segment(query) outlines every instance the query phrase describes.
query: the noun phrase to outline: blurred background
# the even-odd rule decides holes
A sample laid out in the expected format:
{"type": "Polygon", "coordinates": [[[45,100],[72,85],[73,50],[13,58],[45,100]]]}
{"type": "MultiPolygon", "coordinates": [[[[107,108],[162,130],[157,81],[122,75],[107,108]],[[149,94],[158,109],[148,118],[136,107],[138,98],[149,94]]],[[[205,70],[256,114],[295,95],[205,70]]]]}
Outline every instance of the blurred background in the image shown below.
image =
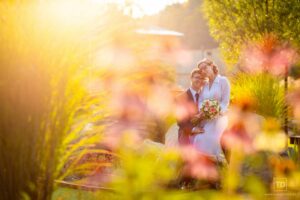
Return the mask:
{"type": "Polygon", "coordinates": [[[151,1],[147,0],[62,0],[26,1],[2,0],[0,4],[0,199],[171,199],[224,199],[229,196],[233,199],[263,199],[267,197],[277,199],[298,197],[300,185],[299,123],[300,115],[299,53],[300,45],[299,0],[282,1],[268,0],[264,1],[170,0],[151,1]],[[203,156],[192,147],[179,147],[176,143],[178,127],[175,120],[188,112],[176,106],[174,98],[190,85],[190,72],[202,58],[209,58],[217,64],[222,75],[227,76],[231,84],[231,95],[228,126],[223,141],[230,153],[230,160],[223,162],[203,156]],[[189,180],[191,185],[182,184],[182,180],[189,180]]]}

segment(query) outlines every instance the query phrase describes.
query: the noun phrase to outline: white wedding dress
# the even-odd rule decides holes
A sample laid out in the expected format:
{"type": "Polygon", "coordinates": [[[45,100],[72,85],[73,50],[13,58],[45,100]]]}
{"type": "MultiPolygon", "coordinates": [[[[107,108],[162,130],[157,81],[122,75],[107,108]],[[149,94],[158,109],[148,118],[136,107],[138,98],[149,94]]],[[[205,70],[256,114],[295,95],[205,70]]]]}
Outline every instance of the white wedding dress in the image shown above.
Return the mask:
{"type": "Polygon", "coordinates": [[[216,99],[219,103],[221,108],[221,112],[220,116],[212,120],[206,120],[203,122],[204,126],[204,130],[205,132],[201,134],[197,134],[193,139],[193,143],[197,150],[203,153],[207,154],[211,156],[217,156],[215,157],[223,156],[223,152],[221,147],[220,142],[221,137],[227,126],[228,122],[228,118],[225,114],[228,108],[230,97],[230,87],[228,79],[226,77],[218,75],[215,79],[210,89],[208,84],[204,86],[199,99],[199,108],[201,108],[202,102],[207,99],[216,99]]]}

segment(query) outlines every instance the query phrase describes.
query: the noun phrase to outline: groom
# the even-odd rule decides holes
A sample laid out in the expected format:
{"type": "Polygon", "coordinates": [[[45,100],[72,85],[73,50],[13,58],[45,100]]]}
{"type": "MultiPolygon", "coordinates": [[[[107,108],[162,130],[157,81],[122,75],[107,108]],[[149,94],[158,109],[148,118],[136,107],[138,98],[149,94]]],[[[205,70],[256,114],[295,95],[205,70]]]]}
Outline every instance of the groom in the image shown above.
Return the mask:
{"type": "Polygon", "coordinates": [[[178,141],[180,145],[186,145],[191,144],[190,137],[192,134],[192,130],[194,126],[191,120],[197,115],[198,111],[198,107],[200,91],[203,85],[203,77],[199,69],[193,69],[190,76],[190,80],[191,84],[189,88],[184,92],[178,96],[177,100],[177,104],[183,111],[181,115],[177,117],[177,123],[179,127],[178,136],[178,141]]]}

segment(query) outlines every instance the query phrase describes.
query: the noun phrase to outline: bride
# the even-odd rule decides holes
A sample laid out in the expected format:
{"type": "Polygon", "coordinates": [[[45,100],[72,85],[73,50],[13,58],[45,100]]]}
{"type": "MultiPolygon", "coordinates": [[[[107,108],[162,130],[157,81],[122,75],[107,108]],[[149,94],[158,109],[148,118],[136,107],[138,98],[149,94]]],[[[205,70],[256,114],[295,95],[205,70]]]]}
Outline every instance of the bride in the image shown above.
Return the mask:
{"type": "MultiPolygon", "coordinates": [[[[197,150],[208,155],[219,157],[224,157],[220,142],[221,137],[227,126],[228,122],[228,117],[226,116],[226,112],[228,108],[230,97],[230,85],[228,80],[226,77],[219,75],[218,68],[210,59],[205,59],[199,62],[198,67],[201,73],[209,79],[208,83],[204,86],[200,95],[199,102],[199,107],[200,109],[203,101],[209,99],[213,99],[218,101],[221,108],[220,114],[215,118],[211,120],[204,120],[203,123],[204,133],[197,134],[194,138],[193,143],[197,150]]],[[[201,110],[200,113],[201,116],[201,110]]]]}

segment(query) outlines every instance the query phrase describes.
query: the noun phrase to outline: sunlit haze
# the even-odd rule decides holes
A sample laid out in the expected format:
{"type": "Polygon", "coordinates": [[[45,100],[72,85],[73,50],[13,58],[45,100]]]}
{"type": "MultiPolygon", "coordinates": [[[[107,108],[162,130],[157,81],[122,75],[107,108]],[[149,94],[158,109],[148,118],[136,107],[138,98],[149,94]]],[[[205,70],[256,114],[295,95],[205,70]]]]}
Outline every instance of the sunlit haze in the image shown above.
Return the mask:
{"type": "Polygon", "coordinates": [[[183,3],[187,1],[188,0],[93,0],[94,2],[105,3],[116,3],[122,7],[124,8],[124,12],[131,15],[136,18],[143,17],[141,16],[148,15],[152,15],[157,13],[164,9],[166,6],[171,5],[177,3],[183,3]]]}

